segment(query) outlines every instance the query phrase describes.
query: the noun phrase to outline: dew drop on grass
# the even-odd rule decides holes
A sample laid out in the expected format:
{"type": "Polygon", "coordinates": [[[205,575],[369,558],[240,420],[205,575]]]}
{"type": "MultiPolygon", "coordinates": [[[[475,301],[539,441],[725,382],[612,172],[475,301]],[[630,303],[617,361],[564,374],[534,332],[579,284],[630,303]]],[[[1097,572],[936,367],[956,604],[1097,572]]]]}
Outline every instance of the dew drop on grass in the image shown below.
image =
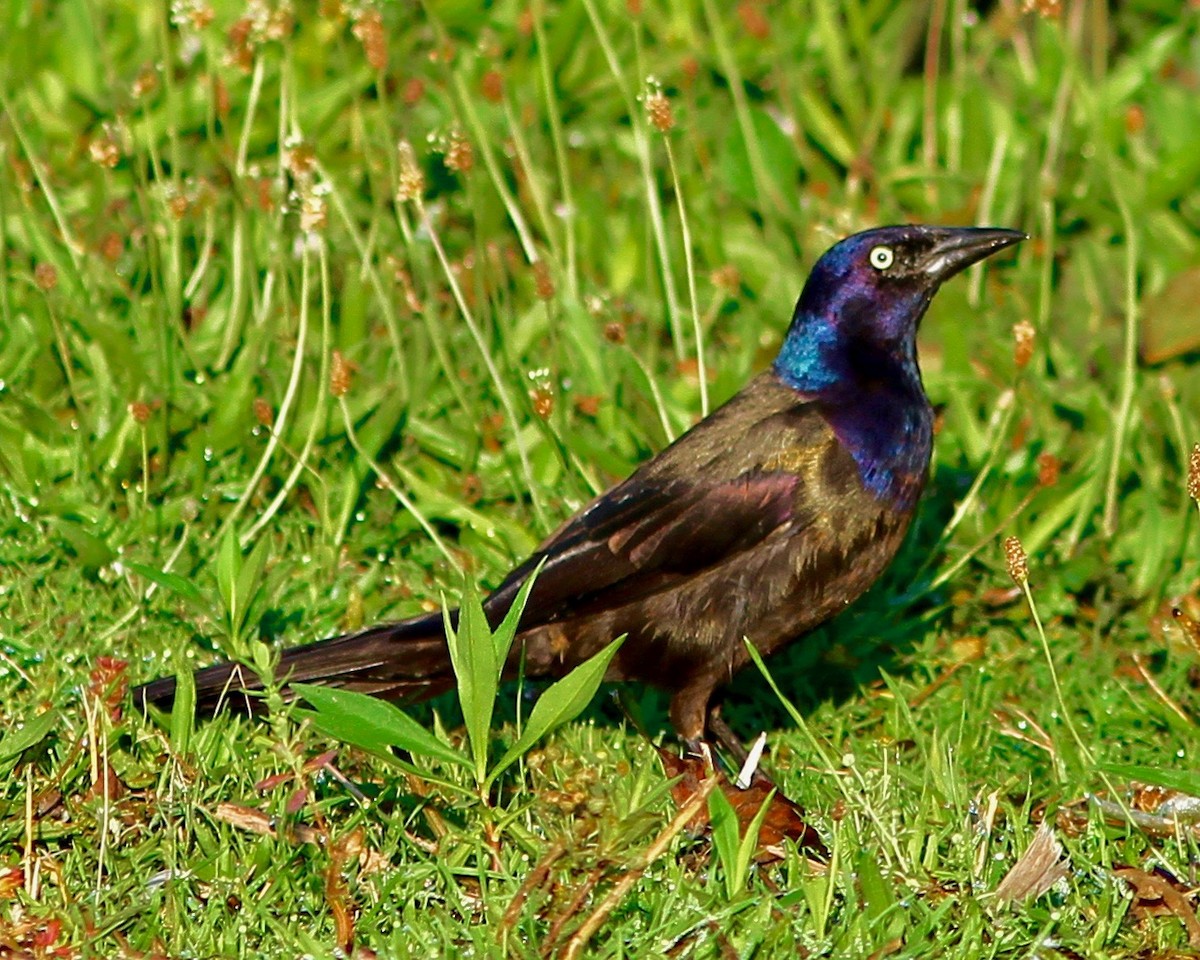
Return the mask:
{"type": "Polygon", "coordinates": [[[355,522],[361,523],[365,521],[365,512],[361,511],[357,511],[355,515],[355,522]]]}
{"type": "Polygon", "coordinates": [[[213,449],[209,447],[205,447],[203,453],[203,458],[206,463],[212,462],[214,455],[213,449]]]}

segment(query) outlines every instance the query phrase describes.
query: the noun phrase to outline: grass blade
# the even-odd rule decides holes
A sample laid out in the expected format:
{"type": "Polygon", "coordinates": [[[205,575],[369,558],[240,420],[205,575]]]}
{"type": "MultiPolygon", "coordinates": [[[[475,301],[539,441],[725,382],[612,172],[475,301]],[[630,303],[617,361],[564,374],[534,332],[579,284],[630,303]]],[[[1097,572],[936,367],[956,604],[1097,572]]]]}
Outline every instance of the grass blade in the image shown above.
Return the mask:
{"type": "Polygon", "coordinates": [[[175,675],[176,684],[170,719],[170,739],[173,750],[177,756],[185,756],[189,751],[195,718],[196,690],[194,673],[187,659],[178,651],[176,657],[177,668],[175,675]]]}
{"type": "Polygon", "coordinates": [[[53,730],[59,718],[57,710],[50,710],[27,722],[24,726],[5,735],[0,741],[0,762],[10,760],[41,741],[53,730]]]}
{"type": "Polygon", "coordinates": [[[465,765],[468,758],[438,738],[393,704],[367,694],[319,685],[296,683],[289,687],[315,708],[313,723],[323,734],[376,754],[389,755],[389,748],[397,747],[410,753],[453,764],[465,765]]]}
{"type": "Polygon", "coordinates": [[[723,790],[718,787],[711,792],[708,799],[713,848],[723,869],[723,879],[727,897],[731,899],[743,888],[736,878],[740,844],[737,813],[723,790]]]}
{"type": "Polygon", "coordinates": [[[467,732],[477,782],[482,784],[486,778],[487,759],[491,724],[503,661],[497,658],[495,644],[483,610],[478,590],[473,582],[465,577],[457,627],[452,624],[448,605],[443,603],[445,631],[453,668],[457,681],[457,690],[467,732]]]}
{"type": "Polygon", "coordinates": [[[129,570],[186,600],[196,603],[201,603],[204,599],[203,593],[187,578],[144,564],[132,562],[124,564],[129,570]]]}
{"type": "Polygon", "coordinates": [[[500,773],[531,748],[533,744],[554,729],[574,719],[590,702],[604,677],[610,662],[626,639],[622,636],[554,683],[541,695],[530,714],[522,734],[490,772],[486,782],[490,785],[500,773]]]}

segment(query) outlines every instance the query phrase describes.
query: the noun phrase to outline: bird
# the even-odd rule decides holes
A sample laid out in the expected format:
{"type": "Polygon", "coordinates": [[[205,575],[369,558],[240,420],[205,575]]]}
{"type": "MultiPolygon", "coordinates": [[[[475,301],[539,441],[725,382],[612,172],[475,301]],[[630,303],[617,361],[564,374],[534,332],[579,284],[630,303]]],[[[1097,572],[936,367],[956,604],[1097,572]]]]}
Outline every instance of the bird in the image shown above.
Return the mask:
{"type": "MultiPolygon", "coordinates": [[[[699,756],[715,740],[740,756],[744,753],[713,697],[749,660],[746,640],[765,656],[804,636],[848,607],[875,582],[896,555],[914,515],[928,475],[932,451],[934,413],[920,377],[916,338],[920,321],[941,284],[967,267],[1028,237],[1018,229],[911,225],[877,227],[843,238],[812,266],[773,364],[692,428],[567,520],[482,601],[493,628],[503,619],[528,578],[535,574],[505,673],[559,677],[625,635],[604,679],[648,683],[670,694],[669,719],[688,753],[699,756]]],[[[284,650],[274,674],[282,681],[325,684],[394,699],[419,700],[453,688],[454,677],[440,611],[284,650]]],[[[208,714],[239,699],[228,694],[259,685],[231,662],[195,673],[197,709],[208,714]]],[[[166,676],[135,691],[138,702],[166,707],[173,700],[176,680],[166,676]]]]}

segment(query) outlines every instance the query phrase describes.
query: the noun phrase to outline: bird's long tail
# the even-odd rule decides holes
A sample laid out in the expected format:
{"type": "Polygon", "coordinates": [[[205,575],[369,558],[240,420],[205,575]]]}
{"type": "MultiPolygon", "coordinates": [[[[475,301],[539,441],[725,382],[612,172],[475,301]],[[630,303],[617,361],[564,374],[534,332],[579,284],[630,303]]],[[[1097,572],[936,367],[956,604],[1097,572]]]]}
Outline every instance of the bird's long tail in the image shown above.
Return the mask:
{"type": "MultiPolygon", "coordinates": [[[[453,687],[454,677],[440,612],[284,650],[274,674],[281,683],[306,682],[323,684],[394,699],[424,699],[453,687]]],[[[232,709],[253,712],[260,708],[258,699],[245,694],[262,688],[262,683],[254,671],[235,663],[221,663],[195,672],[196,708],[200,714],[212,714],[226,706],[232,709]]],[[[134,702],[167,708],[175,701],[176,679],[166,676],[135,689],[134,702]]]]}

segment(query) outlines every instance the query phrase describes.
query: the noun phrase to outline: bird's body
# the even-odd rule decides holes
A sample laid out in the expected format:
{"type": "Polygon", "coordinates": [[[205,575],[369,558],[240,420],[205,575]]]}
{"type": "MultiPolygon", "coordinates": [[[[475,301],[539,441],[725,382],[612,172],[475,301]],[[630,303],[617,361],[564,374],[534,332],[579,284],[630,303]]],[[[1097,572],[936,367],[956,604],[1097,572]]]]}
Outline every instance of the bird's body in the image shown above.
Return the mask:
{"type": "MultiPolygon", "coordinates": [[[[610,666],[608,679],[645,681],[672,692],[671,719],[680,736],[693,745],[706,734],[711,694],[747,662],[744,637],[766,655],[835,615],[860,596],[888,565],[904,538],[927,474],[932,444],[932,411],[921,384],[915,353],[915,329],[936,288],[947,276],[1024,236],[1013,231],[896,226],[854,235],[819,260],[802,294],[778,360],[724,405],[569,520],[487,597],[483,608],[493,623],[503,618],[529,574],[542,565],[522,616],[513,657],[523,657],[526,676],[560,676],[624,633],[627,639],[610,666]]],[[[277,673],[282,679],[331,683],[384,696],[425,696],[454,683],[440,615],[431,615],[285,651],[277,673]]],[[[201,705],[213,708],[229,686],[234,668],[222,664],[196,675],[201,705]]],[[[154,702],[173,696],[173,680],[142,687],[142,698],[154,702]]]]}

